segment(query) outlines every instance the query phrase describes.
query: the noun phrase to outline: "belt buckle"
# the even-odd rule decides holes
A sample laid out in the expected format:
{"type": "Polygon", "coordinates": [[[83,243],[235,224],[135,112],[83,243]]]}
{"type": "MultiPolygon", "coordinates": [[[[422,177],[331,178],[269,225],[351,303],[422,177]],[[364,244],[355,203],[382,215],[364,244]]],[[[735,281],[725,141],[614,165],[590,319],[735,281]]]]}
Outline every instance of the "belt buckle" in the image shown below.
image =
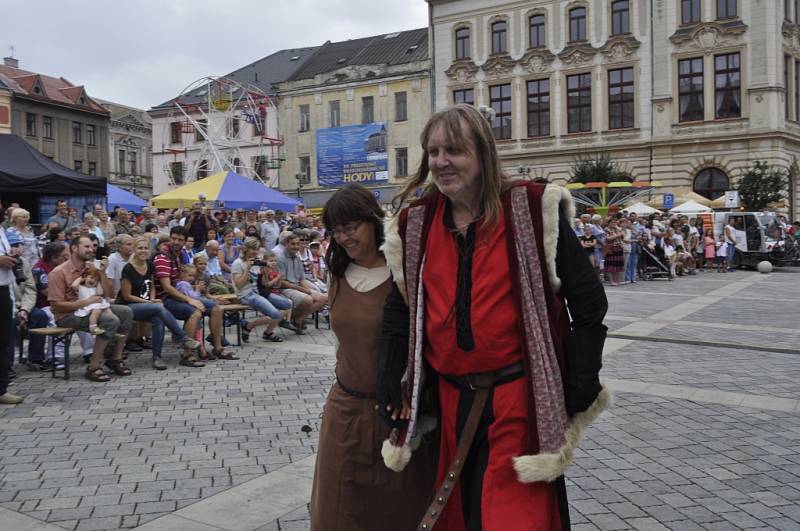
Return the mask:
{"type": "Polygon", "coordinates": [[[468,386],[470,390],[474,391],[478,390],[477,389],[473,383],[472,384],[471,374],[466,374],[465,377],[468,386]]]}

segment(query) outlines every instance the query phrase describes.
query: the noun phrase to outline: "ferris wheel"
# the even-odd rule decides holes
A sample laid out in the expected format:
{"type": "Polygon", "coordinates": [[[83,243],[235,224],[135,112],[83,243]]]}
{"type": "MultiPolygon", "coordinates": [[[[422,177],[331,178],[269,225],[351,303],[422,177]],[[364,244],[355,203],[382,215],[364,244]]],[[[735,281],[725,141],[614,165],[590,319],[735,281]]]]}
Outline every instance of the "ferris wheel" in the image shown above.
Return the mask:
{"type": "Polygon", "coordinates": [[[187,86],[173,101],[165,125],[164,138],[170,140],[170,145],[181,144],[183,148],[164,147],[163,151],[172,154],[173,160],[165,165],[164,169],[171,185],[185,184],[222,171],[232,171],[271,186],[277,181],[278,171],[286,159],[282,149],[283,139],[279,132],[277,107],[274,99],[257,86],[240,82],[227,77],[204,77],[187,86]]]}

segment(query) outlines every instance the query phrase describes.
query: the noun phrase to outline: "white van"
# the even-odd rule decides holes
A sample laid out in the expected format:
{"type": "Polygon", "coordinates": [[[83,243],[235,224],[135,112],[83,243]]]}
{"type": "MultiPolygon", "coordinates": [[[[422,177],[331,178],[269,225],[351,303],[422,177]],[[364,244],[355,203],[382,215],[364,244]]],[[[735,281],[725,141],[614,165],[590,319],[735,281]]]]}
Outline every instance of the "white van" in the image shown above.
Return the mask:
{"type": "Polygon", "coordinates": [[[736,234],[736,247],[737,251],[731,267],[737,267],[741,266],[754,267],[760,262],[766,260],[776,266],[787,265],[792,261],[787,255],[786,248],[786,235],[778,220],[776,212],[747,212],[734,211],[730,212],[713,212],[714,232],[717,237],[723,234],[725,225],[729,223],[734,227],[736,234]]]}

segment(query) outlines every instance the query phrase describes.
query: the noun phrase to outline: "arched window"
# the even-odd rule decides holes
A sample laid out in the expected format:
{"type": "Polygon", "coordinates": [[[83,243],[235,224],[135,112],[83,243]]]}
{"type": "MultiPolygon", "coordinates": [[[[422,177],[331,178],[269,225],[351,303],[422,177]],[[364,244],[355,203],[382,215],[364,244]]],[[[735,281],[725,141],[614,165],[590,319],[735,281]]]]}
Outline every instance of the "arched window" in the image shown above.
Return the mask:
{"type": "Polygon", "coordinates": [[[470,29],[465,27],[455,30],[455,45],[456,59],[465,59],[470,57],[470,29]]]}
{"type": "Polygon", "coordinates": [[[508,49],[507,42],[507,23],[504,21],[499,21],[491,24],[492,54],[507,53],[508,49]]]}
{"type": "Polygon", "coordinates": [[[586,9],[587,8],[581,7],[570,9],[569,14],[570,29],[569,33],[571,42],[587,40],[587,32],[586,9]]]}
{"type": "Polygon", "coordinates": [[[693,191],[711,200],[716,199],[724,195],[724,192],[730,189],[730,182],[728,176],[721,170],[717,168],[707,168],[700,171],[696,176],[694,180],[693,191]]]}

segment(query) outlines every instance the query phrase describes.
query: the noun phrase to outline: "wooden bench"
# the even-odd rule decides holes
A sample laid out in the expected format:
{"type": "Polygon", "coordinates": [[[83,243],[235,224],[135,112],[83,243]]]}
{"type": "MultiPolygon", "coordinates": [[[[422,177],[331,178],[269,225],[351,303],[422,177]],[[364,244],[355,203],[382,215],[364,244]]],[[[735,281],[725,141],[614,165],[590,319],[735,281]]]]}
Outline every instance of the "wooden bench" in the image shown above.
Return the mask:
{"type": "Polygon", "coordinates": [[[69,348],[72,337],[75,330],[71,328],[49,327],[47,328],[38,328],[28,329],[28,335],[38,335],[52,338],[51,340],[52,377],[56,378],[57,366],[55,355],[56,346],[60,343],[64,345],[64,379],[69,380],[70,365],[69,352],[69,348]]]}

